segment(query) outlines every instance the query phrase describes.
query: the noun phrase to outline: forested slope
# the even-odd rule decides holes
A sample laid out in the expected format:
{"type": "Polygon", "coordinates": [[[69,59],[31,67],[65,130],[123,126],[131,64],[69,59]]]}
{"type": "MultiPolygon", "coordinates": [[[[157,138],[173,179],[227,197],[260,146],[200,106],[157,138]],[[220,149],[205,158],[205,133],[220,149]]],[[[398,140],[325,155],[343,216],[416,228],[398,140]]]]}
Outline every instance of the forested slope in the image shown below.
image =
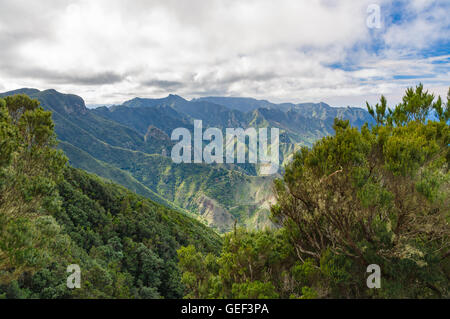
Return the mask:
{"type": "Polygon", "coordinates": [[[450,89],[446,102],[427,91],[420,85],[406,91],[401,103],[389,108],[384,97],[374,107],[367,105],[377,124],[371,127],[365,125],[360,129],[341,119],[334,119],[334,134],[321,139],[310,148],[302,148],[287,167],[283,178],[275,181],[276,204],[271,208],[272,217],[279,229],[268,231],[252,231],[241,229],[225,235],[221,253],[216,255],[199,252],[191,245],[178,250],[187,297],[195,298],[450,298],[450,266],[450,89]],[[379,281],[374,280],[374,269],[378,269],[379,281]],[[428,120],[433,112],[435,120],[428,120]]]}
{"type": "Polygon", "coordinates": [[[280,162],[288,163],[293,153],[303,145],[310,145],[319,138],[332,133],[332,125],[335,115],[346,118],[359,127],[370,115],[362,109],[333,108],[322,103],[310,106],[291,104],[280,105],[262,101],[250,100],[253,106],[246,110],[246,99],[238,99],[243,108],[229,106],[230,99],[223,98],[213,102],[204,99],[189,101],[175,95],[160,99],[136,98],[119,105],[88,110],[82,98],[72,94],[63,94],[54,90],[21,89],[0,94],[6,96],[22,93],[39,100],[44,108],[51,111],[57,137],[73,166],[112,180],[142,195],[168,206],[197,215],[199,219],[222,232],[230,231],[236,221],[238,225],[256,229],[273,226],[268,218],[270,205],[274,198],[271,185],[274,176],[258,176],[258,166],[250,163],[235,165],[174,164],[170,157],[171,150],[174,143],[170,139],[171,132],[177,127],[184,127],[192,131],[194,119],[203,120],[203,128],[216,127],[221,129],[243,127],[280,127],[280,162]]]}
{"type": "Polygon", "coordinates": [[[178,267],[176,249],[183,245],[195,245],[200,251],[213,252],[220,248],[220,238],[216,233],[199,222],[182,213],[163,206],[110,182],[69,166],[63,153],[55,148],[56,144],[51,114],[38,106],[38,102],[22,95],[0,99],[0,296],[8,298],[174,298],[183,296],[183,285],[178,267]],[[68,289],[66,285],[67,274],[66,267],[77,263],[81,269],[81,289],[68,289]]]}

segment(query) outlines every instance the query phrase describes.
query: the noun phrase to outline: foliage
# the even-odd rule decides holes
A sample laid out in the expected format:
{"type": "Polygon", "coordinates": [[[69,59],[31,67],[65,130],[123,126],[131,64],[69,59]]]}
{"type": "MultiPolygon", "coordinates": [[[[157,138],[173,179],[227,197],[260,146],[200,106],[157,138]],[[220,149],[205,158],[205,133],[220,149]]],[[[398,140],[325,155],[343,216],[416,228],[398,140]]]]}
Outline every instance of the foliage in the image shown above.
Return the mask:
{"type": "Polygon", "coordinates": [[[66,159],[62,152],[52,148],[56,144],[51,117],[51,113],[43,110],[37,101],[33,101],[23,94],[11,97],[6,97],[0,104],[1,165],[0,170],[0,239],[0,281],[8,283],[16,279],[25,271],[34,271],[51,257],[46,250],[55,243],[50,241],[48,236],[58,237],[60,233],[59,227],[51,217],[42,217],[42,211],[52,212],[56,210],[58,206],[56,184],[60,178],[66,159]]]}
{"type": "Polygon", "coordinates": [[[225,236],[222,253],[218,256],[206,256],[189,247],[178,250],[184,282],[189,289],[187,297],[204,298],[279,297],[286,298],[448,298],[449,294],[450,177],[449,172],[450,155],[449,101],[445,105],[420,86],[408,89],[401,104],[389,109],[385,97],[374,107],[367,105],[377,124],[373,126],[365,125],[360,129],[351,127],[348,121],[334,119],[335,134],[318,140],[312,148],[302,148],[286,168],[283,179],[275,182],[277,202],[272,208],[272,219],[282,227],[273,232],[250,232],[240,231],[225,236]],[[381,266],[381,289],[369,289],[366,284],[367,268],[371,263],[381,266]],[[213,260],[213,267],[207,267],[213,260]]]}
{"type": "Polygon", "coordinates": [[[187,216],[131,192],[119,186],[66,165],[66,159],[63,153],[55,148],[56,144],[51,113],[43,110],[37,101],[21,95],[0,99],[1,168],[0,172],[0,296],[12,298],[174,298],[182,296],[181,274],[177,265],[176,249],[183,245],[193,245],[202,252],[216,252],[220,245],[219,236],[200,223],[187,216]],[[66,267],[72,264],[79,264],[82,272],[81,289],[69,290],[66,285],[66,267]]]}
{"type": "Polygon", "coordinates": [[[331,288],[338,289],[340,295],[359,297],[373,294],[365,287],[364,274],[368,264],[380,264],[385,285],[394,288],[379,291],[379,296],[414,297],[441,296],[448,295],[448,273],[444,270],[449,247],[449,151],[450,133],[447,116],[440,116],[440,121],[427,121],[430,112],[434,110],[442,114],[440,101],[433,103],[434,97],[420,86],[408,89],[402,102],[394,108],[386,110],[386,100],[382,96],[380,104],[375,106],[375,111],[369,106],[369,111],[376,119],[377,125],[370,129],[366,125],[360,131],[349,126],[348,122],[335,119],[335,135],[321,140],[311,149],[304,148],[287,168],[283,181],[276,181],[277,203],[272,210],[274,217],[288,230],[299,259],[312,258],[327,272],[338,279],[331,288]],[[326,262],[324,267],[324,258],[332,258],[326,262]]]}
{"type": "Polygon", "coordinates": [[[279,298],[278,290],[283,284],[285,266],[294,263],[290,252],[291,248],[283,232],[261,231],[247,231],[239,229],[234,233],[229,233],[224,236],[222,253],[218,257],[210,253],[206,255],[198,251],[192,246],[184,247],[178,250],[180,268],[183,272],[182,280],[186,287],[187,298],[279,298]]]}
{"type": "MultiPolygon", "coordinates": [[[[272,230],[252,231],[236,228],[222,237],[189,216],[133,193],[122,187],[67,165],[65,155],[57,148],[51,114],[40,107],[38,102],[23,95],[0,98],[0,298],[235,298],[449,298],[450,177],[448,168],[450,160],[449,93],[446,104],[419,86],[407,90],[402,102],[390,109],[384,96],[376,107],[367,106],[375,121],[373,126],[352,127],[349,121],[334,119],[335,134],[321,139],[310,148],[302,148],[287,166],[283,178],[274,183],[277,202],[272,208],[272,220],[280,226],[272,230]],[[71,290],[66,287],[66,267],[71,264],[79,264],[82,271],[82,288],[71,290]],[[381,266],[381,289],[369,289],[366,284],[367,268],[371,263],[381,266]]],[[[83,146],[88,154],[76,155],[92,164],[99,158],[98,170],[106,174],[117,174],[108,165],[131,172],[135,180],[119,174],[122,180],[153,196],[152,189],[180,206],[193,208],[199,195],[216,200],[240,216],[255,208],[243,194],[249,197],[254,184],[263,183],[260,179],[221,166],[173,165],[163,156],[147,154],[122,147],[134,133],[123,127],[113,126],[130,137],[111,136],[114,147],[94,137],[109,131],[96,130],[95,123],[107,123],[92,117],[78,98],[45,93],[44,99],[54,109],[53,118],[67,126],[63,134],[76,146],[83,146]],[[69,121],[67,114],[75,114],[83,129],[69,121]]]]}
{"type": "Polygon", "coordinates": [[[175,164],[168,157],[173,144],[169,137],[174,128],[183,127],[193,130],[193,119],[201,119],[205,127],[225,127],[280,127],[280,160],[287,162],[294,150],[302,145],[311,146],[315,140],[332,133],[333,117],[342,116],[358,127],[372,118],[365,110],[358,108],[333,108],[323,103],[302,105],[288,104],[277,105],[265,102],[245,112],[225,106],[232,100],[225,98],[220,101],[188,101],[176,96],[153,100],[137,98],[116,106],[87,109],[82,98],[69,94],[63,94],[53,90],[20,89],[16,91],[4,93],[3,96],[22,93],[39,100],[52,113],[56,133],[63,149],[73,166],[112,180],[139,194],[180,211],[188,211],[219,231],[224,232],[231,230],[236,219],[238,225],[258,229],[271,225],[270,219],[269,201],[273,196],[271,189],[272,177],[256,176],[260,166],[251,163],[231,165],[175,164]],[[237,207],[241,207],[245,213],[236,213],[237,207]]]}

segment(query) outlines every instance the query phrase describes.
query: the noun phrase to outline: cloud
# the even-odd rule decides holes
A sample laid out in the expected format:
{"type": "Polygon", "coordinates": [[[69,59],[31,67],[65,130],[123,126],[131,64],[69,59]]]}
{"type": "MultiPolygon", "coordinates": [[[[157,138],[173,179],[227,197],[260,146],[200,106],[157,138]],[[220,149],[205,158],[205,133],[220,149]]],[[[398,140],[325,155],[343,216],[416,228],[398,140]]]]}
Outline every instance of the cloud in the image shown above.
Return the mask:
{"type": "Polygon", "coordinates": [[[183,86],[183,82],[178,81],[158,80],[149,80],[141,83],[143,86],[150,87],[158,88],[163,89],[173,89],[178,88],[183,86]]]}
{"type": "Polygon", "coordinates": [[[383,36],[386,46],[397,49],[415,50],[429,48],[441,41],[448,41],[448,36],[450,29],[450,25],[447,21],[447,13],[450,9],[450,5],[448,2],[427,0],[415,0],[411,1],[399,1],[392,10],[395,15],[400,17],[399,21],[388,20],[388,28],[383,36]]]}
{"type": "Polygon", "coordinates": [[[3,72],[9,76],[32,79],[38,79],[46,82],[50,84],[72,84],[85,86],[96,85],[114,84],[123,81],[126,77],[112,71],[98,72],[90,72],[84,73],[77,70],[73,70],[69,72],[65,72],[50,70],[42,68],[29,68],[21,66],[17,67],[12,67],[8,65],[3,65],[3,72]]]}
{"type": "Polygon", "coordinates": [[[405,87],[421,81],[440,93],[448,84],[450,47],[446,41],[450,24],[444,16],[450,6],[442,2],[422,0],[393,2],[380,0],[383,29],[369,29],[366,25],[367,7],[373,1],[333,0],[226,0],[192,0],[188,1],[168,0],[139,0],[131,2],[123,0],[44,0],[37,3],[21,0],[2,0],[0,15],[0,84],[7,89],[22,87],[52,88],[81,95],[89,103],[117,103],[135,96],[159,96],[175,93],[188,98],[211,94],[218,95],[249,96],[281,102],[325,101],[331,104],[362,106],[366,100],[385,94],[397,99],[405,87]]]}

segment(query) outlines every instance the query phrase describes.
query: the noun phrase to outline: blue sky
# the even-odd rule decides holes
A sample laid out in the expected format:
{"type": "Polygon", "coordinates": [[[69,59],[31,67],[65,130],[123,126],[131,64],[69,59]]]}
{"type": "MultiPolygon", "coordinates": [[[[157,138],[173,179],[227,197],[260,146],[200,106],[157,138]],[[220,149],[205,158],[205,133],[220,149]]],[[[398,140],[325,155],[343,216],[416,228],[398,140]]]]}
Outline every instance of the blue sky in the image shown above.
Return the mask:
{"type": "Polygon", "coordinates": [[[21,87],[51,88],[80,95],[89,103],[119,103],[136,96],[147,97],[161,97],[173,93],[189,98],[212,95],[235,96],[247,96],[279,102],[316,102],[323,101],[336,106],[364,106],[366,100],[374,104],[383,93],[391,104],[398,103],[406,87],[422,83],[435,94],[446,95],[450,82],[450,1],[416,0],[407,1],[339,0],[189,0],[137,0],[132,2],[121,0],[43,0],[38,3],[24,0],[2,0],[0,7],[0,92],[21,87]],[[366,10],[372,5],[379,5],[381,28],[370,28],[366,21],[372,14],[366,10]]]}
{"type": "Polygon", "coordinates": [[[381,15],[381,28],[369,29],[368,37],[356,42],[342,60],[329,65],[329,67],[347,72],[366,70],[375,70],[386,71],[381,75],[365,76],[356,78],[362,85],[371,86],[378,82],[388,84],[392,87],[400,87],[400,93],[397,89],[383,91],[383,93],[392,96],[394,103],[398,102],[402,92],[401,88],[416,85],[421,82],[438,94],[445,95],[450,84],[450,24],[446,15],[450,10],[450,1],[384,1],[379,3],[381,15]],[[383,66],[384,61],[390,61],[390,67],[383,66]],[[400,63],[398,67],[394,67],[396,62],[400,63]]]}

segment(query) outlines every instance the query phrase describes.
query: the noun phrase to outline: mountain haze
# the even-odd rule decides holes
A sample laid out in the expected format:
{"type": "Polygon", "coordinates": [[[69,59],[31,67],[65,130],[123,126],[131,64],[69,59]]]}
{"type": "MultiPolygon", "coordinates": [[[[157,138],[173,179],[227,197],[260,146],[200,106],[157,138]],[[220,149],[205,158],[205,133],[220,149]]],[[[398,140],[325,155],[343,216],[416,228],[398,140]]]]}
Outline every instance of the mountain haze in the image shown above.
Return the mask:
{"type": "Polygon", "coordinates": [[[135,98],[118,105],[88,109],[81,97],[52,90],[22,89],[1,94],[1,96],[25,94],[40,101],[45,109],[52,111],[57,137],[61,141],[60,146],[67,154],[72,165],[116,182],[163,205],[194,216],[222,232],[231,230],[235,222],[250,228],[262,228],[272,225],[268,219],[270,205],[274,199],[272,192],[272,181],[275,176],[258,176],[259,164],[174,164],[169,156],[174,142],[170,140],[171,131],[182,126],[193,132],[193,120],[203,120],[203,128],[212,127],[221,128],[276,127],[280,129],[280,159],[283,164],[287,163],[294,152],[302,146],[311,146],[316,140],[333,132],[332,128],[334,117],[349,119],[351,125],[359,127],[365,122],[371,123],[371,117],[365,110],[357,108],[334,108],[324,103],[293,104],[289,103],[279,104],[248,98],[208,97],[189,101],[177,95],[171,95],[159,99],[135,98]]]}

